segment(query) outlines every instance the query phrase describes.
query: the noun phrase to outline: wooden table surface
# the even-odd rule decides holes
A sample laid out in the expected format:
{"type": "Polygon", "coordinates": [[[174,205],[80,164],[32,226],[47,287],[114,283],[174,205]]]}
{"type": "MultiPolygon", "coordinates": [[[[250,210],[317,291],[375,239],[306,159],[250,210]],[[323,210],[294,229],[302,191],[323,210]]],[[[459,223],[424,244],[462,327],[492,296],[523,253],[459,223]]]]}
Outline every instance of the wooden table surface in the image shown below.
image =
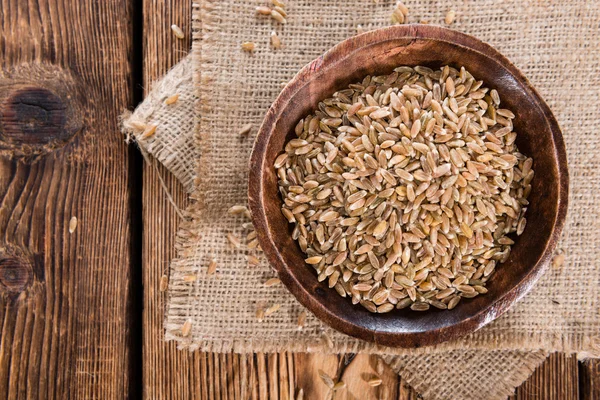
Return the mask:
{"type": "MultiPolygon", "coordinates": [[[[288,353],[246,355],[179,352],[173,343],[164,343],[162,325],[165,296],[157,287],[174,254],[173,239],[178,226],[177,215],[160,188],[159,175],[164,178],[179,207],[186,206],[186,196],[181,186],[164,168],[145,165],[134,146],[127,147],[117,125],[121,111],[135,107],[151,84],[189,51],[191,7],[189,0],[0,0],[0,183],[0,398],[193,399],[289,399],[300,386],[305,390],[305,399],[323,399],[326,389],[317,376],[318,367],[333,375],[341,357],[288,353]],[[185,29],[186,40],[175,39],[169,28],[173,22],[185,29]],[[74,233],[68,230],[72,216],[78,218],[74,233]]],[[[600,399],[600,363],[596,361],[579,362],[572,356],[553,354],[517,391],[515,399],[600,399]]],[[[376,366],[376,357],[357,356],[343,373],[348,389],[335,398],[378,399],[416,399],[420,397],[387,367],[383,374],[383,386],[371,389],[361,377],[376,366]]]]}

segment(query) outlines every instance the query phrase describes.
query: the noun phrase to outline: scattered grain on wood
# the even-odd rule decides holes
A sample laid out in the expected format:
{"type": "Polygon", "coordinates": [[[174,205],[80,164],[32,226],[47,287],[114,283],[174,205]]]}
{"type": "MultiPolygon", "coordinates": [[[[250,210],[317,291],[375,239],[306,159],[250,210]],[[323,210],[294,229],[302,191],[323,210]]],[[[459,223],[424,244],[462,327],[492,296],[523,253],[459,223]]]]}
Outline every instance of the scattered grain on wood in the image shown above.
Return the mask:
{"type": "Polygon", "coordinates": [[[174,24],[172,24],[171,27],[171,29],[174,35],[179,39],[184,39],[185,37],[185,35],[183,31],[178,25],[174,24]]]}
{"type": "Polygon", "coordinates": [[[299,388],[296,396],[296,400],[304,400],[304,392],[302,388],[300,388],[300,390],[299,388]]]}
{"type": "Polygon", "coordinates": [[[69,225],[69,232],[70,234],[74,233],[77,227],[78,221],[78,219],[74,216],[70,218],[69,225]]]}
{"type": "Polygon", "coordinates": [[[318,373],[321,379],[326,386],[331,389],[334,387],[334,383],[332,377],[331,377],[321,369],[318,369],[318,373]]]}
{"type": "Polygon", "coordinates": [[[168,288],[168,279],[167,275],[162,275],[160,280],[159,287],[160,292],[165,292],[168,288]]]}
{"type": "Polygon", "coordinates": [[[372,387],[376,387],[381,385],[383,382],[382,378],[376,377],[368,380],[368,385],[372,387]]]}

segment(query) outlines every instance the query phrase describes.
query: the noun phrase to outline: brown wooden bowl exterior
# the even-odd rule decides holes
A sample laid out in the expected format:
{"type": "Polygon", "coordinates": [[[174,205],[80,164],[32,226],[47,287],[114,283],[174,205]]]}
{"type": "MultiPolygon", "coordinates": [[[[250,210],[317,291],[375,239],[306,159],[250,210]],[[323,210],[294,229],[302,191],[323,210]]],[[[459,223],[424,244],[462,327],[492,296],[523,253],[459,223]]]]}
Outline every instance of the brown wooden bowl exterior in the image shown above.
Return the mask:
{"type": "Polygon", "coordinates": [[[412,348],[440,343],[473,332],[496,318],[530,290],[548,265],[564,224],[567,210],[568,176],[565,147],[559,127],[550,109],[518,69],[492,47],[468,35],[440,27],[424,25],[403,25],[372,31],[345,40],[303,68],[284,89],[270,108],[259,131],[250,161],[249,202],[259,242],[270,264],[276,268],[283,283],[305,307],[334,329],[355,337],[387,346],[412,348]],[[285,142],[294,136],[294,124],[317,107],[318,102],[368,75],[389,73],[398,65],[422,65],[438,67],[446,64],[465,67],[478,79],[482,79],[488,87],[497,89],[505,107],[516,113],[515,126],[518,148],[533,159],[535,172],[527,215],[528,223],[523,235],[518,238],[508,261],[498,267],[487,294],[464,300],[453,310],[430,310],[426,312],[395,310],[387,314],[373,314],[341,297],[324,283],[319,283],[312,267],[305,264],[304,255],[291,236],[291,226],[280,212],[281,200],[277,186],[277,178],[273,165],[275,159],[283,150],[285,142]]]}

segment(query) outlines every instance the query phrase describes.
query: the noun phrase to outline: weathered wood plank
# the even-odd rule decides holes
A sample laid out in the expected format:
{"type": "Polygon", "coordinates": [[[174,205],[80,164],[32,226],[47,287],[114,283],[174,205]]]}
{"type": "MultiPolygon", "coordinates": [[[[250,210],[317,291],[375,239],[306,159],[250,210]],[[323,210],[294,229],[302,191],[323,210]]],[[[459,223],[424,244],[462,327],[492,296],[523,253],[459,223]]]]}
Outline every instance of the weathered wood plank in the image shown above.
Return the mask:
{"type": "Polygon", "coordinates": [[[132,1],[2,0],[0,4],[0,169],[0,378],[0,398],[124,398],[130,393],[131,365],[129,346],[131,313],[131,220],[127,149],[118,128],[118,114],[132,104],[131,37],[132,1]],[[69,222],[73,216],[79,220],[76,229],[70,234],[69,222]]]}
{"type": "Polygon", "coordinates": [[[535,399],[554,400],[577,399],[579,398],[578,364],[576,356],[569,356],[559,353],[554,353],[547,358],[534,372],[530,378],[517,389],[516,395],[511,397],[511,399],[520,400],[531,400],[535,399]]]}
{"type": "MultiPolygon", "coordinates": [[[[144,330],[143,347],[144,371],[143,385],[144,399],[215,399],[214,394],[215,387],[220,381],[219,375],[215,375],[219,366],[218,356],[177,351],[175,343],[164,343],[163,318],[166,301],[166,293],[159,292],[159,284],[162,274],[168,274],[168,265],[174,254],[174,238],[177,231],[179,222],[177,214],[167,199],[160,184],[159,175],[163,177],[170,192],[180,208],[185,208],[187,196],[178,181],[162,165],[156,167],[145,164],[143,175],[143,258],[144,308],[143,316],[144,330]]],[[[143,0],[143,38],[144,90],[149,91],[152,82],[159,78],[189,52],[190,44],[191,1],[175,0],[143,0]],[[176,38],[169,27],[173,24],[178,24],[186,33],[186,38],[182,40],[176,38]]]]}

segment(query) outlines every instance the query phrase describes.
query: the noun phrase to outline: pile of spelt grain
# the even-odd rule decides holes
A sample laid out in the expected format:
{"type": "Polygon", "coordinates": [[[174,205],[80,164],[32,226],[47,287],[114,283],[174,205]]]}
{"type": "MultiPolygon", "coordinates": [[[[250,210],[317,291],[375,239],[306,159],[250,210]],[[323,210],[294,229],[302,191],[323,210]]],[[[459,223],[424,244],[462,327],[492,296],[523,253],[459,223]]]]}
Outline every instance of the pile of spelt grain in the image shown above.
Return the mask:
{"type": "Polygon", "coordinates": [[[446,66],[436,71],[420,66],[414,67],[400,66],[387,76],[370,76],[321,102],[314,113],[299,121],[295,130],[297,137],[286,144],[285,151],[275,161],[283,203],[282,213],[294,226],[293,237],[307,256],[306,262],[317,270],[319,281],[326,281],[343,297],[350,296],[354,305],[359,303],[369,311],[382,313],[408,307],[417,312],[431,308],[453,309],[463,297],[471,298],[488,290],[484,287],[498,265],[508,258],[513,240],[506,235],[523,233],[526,222],[524,216],[533,176],[532,161],[517,150],[513,128],[513,112],[501,108],[497,90],[490,90],[463,68],[459,70],[446,66]]]}

